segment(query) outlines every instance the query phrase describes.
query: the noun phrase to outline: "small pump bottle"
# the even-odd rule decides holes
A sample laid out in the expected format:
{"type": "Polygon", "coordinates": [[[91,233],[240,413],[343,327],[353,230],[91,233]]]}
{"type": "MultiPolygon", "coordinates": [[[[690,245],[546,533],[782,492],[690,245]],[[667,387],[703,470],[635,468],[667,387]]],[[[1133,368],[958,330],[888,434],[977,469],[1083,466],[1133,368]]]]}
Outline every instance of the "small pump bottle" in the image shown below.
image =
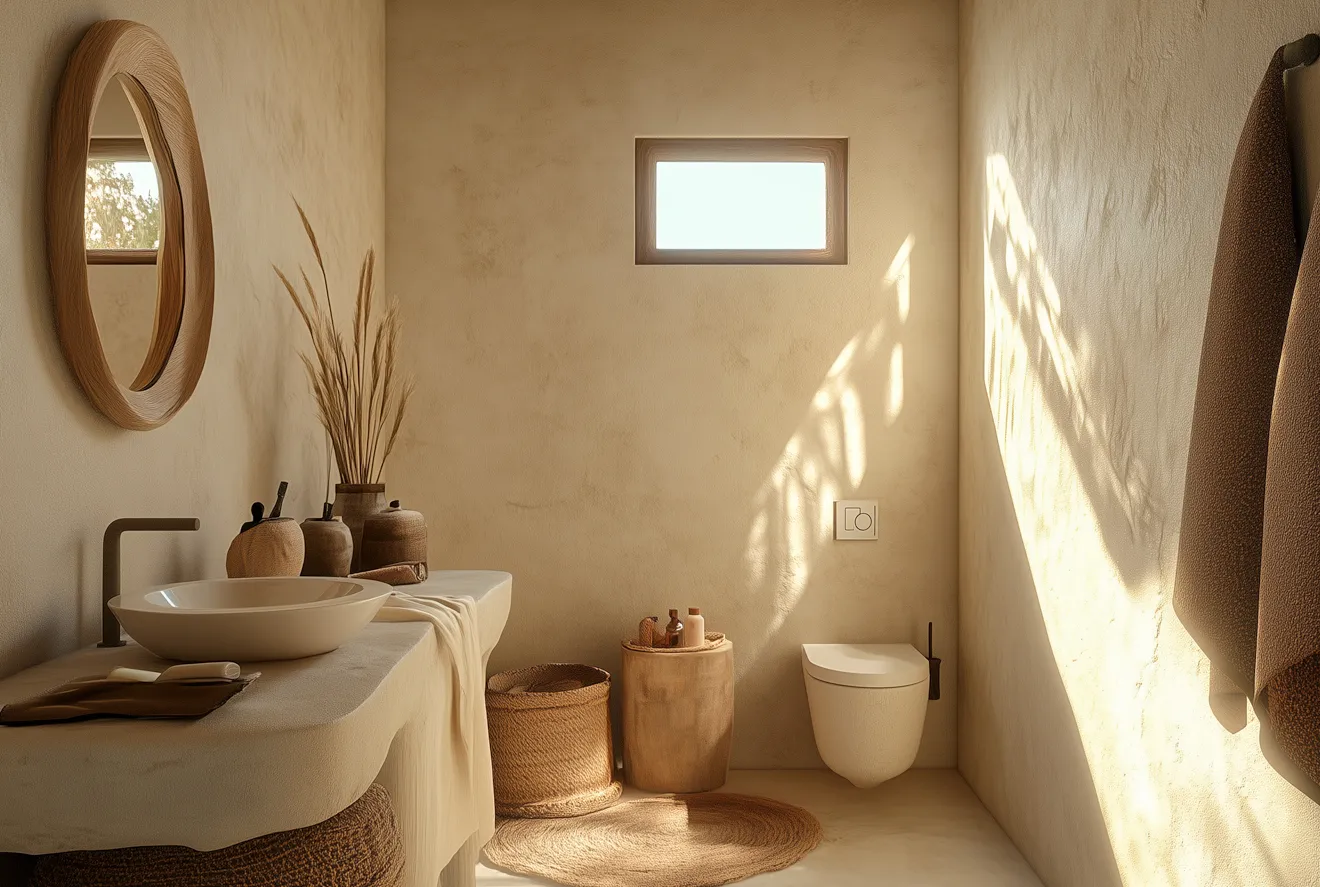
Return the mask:
{"type": "Polygon", "coordinates": [[[701,647],[705,642],[705,621],[699,608],[689,608],[685,622],[679,647],[701,647]]]}

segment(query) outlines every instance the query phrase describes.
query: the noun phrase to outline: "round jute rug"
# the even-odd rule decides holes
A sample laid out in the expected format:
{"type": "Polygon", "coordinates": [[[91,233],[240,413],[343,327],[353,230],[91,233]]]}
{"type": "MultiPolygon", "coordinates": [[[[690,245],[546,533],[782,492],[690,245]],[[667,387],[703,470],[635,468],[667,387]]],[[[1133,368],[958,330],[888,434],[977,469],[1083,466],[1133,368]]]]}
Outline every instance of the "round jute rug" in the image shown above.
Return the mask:
{"type": "Polygon", "coordinates": [[[602,811],[571,819],[514,819],[501,821],[485,852],[490,864],[514,873],[541,877],[572,887],[716,887],[763,873],[787,868],[815,848],[821,841],[821,828],[814,816],[798,807],[763,798],[723,793],[668,795],[623,802],[602,811]]]}

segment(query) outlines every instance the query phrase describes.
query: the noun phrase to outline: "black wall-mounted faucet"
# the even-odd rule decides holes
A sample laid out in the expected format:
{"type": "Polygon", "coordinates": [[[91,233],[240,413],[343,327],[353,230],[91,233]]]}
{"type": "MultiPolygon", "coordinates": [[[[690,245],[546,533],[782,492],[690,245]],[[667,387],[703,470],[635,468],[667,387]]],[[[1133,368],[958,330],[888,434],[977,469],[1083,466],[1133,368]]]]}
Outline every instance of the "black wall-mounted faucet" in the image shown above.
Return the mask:
{"type": "Polygon", "coordinates": [[[98,647],[117,647],[126,645],[121,636],[121,627],[108,605],[109,600],[119,594],[121,553],[120,540],[123,533],[130,531],[196,531],[200,529],[200,518],[122,518],[111,522],[106,528],[103,541],[102,600],[102,639],[98,647]]]}

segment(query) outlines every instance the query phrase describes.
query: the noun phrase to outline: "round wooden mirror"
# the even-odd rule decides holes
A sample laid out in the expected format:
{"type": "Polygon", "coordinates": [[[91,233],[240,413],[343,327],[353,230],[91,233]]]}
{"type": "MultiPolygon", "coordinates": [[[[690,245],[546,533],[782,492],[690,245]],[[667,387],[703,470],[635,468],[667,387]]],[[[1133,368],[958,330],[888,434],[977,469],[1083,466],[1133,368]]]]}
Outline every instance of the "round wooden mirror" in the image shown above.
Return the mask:
{"type": "Polygon", "coordinates": [[[194,391],[206,359],[213,311],[214,257],[209,202],[195,122],[179,66],[160,36],[145,25],[119,20],[93,24],[78,46],[64,71],[52,123],[47,190],[47,241],[58,332],[66,359],[89,400],[110,420],[127,429],[144,430],[162,425],[182,407],[194,391]]]}

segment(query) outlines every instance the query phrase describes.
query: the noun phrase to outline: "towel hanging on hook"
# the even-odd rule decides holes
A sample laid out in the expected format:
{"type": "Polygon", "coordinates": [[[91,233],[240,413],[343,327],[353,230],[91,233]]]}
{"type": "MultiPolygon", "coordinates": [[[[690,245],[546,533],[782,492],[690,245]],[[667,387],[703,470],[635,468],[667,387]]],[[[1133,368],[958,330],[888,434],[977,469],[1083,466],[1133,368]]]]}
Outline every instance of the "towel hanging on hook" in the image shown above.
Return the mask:
{"type": "Polygon", "coordinates": [[[1193,414],[1173,598],[1174,610],[1216,669],[1254,703],[1261,723],[1261,747],[1280,774],[1320,803],[1320,659],[1320,617],[1312,579],[1320,570],[1320,555],[1313,554],[1320,527],[1310,516],[1320,496],[1320,473],[1308,473],[1320,455],[1312,440],[1320,441],[1320,411],[1310,405],[1309,395],[1320,382],[1320,360],[1308,362],[1308,345],[1320,338],[1320,227],[1313,226],[1305,264],[1296,231],[1297,205],[1289,146],[1283,72],[1320,59],[1320,36],[1310,36],[1277,49],[1250,109],[1230,173],[1211,285],[1193,414]]]}

